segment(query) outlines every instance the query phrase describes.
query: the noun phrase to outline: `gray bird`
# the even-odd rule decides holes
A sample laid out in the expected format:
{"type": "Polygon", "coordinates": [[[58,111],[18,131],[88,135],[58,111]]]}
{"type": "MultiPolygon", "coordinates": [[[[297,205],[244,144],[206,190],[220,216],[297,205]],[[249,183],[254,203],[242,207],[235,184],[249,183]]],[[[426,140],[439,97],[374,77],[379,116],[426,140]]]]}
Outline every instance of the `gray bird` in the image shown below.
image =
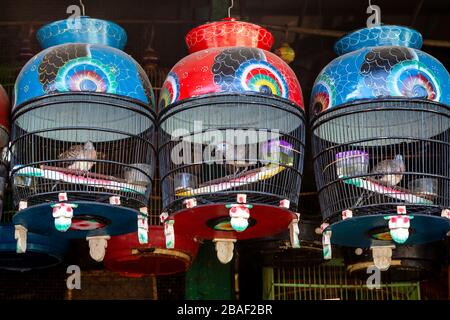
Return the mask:
{"type": "MultiPolygon", "coordinates": [[[[378,174],[372,177],[372,179],[384,185],[389,187],[393,187],[397,185],[402,181],[403,175],[405,171],[405,164],[403,160],[403,155],[397,154],[394,159],[388,160],[384,160],[377,163],[372,170],[371,173],[378,174]]],[[[362,201],[370,198],[372,194],[369,194],[368,191],[364,191],[357,201],[354,206],[358,206],[362,201]]]]}
{"type": "Polygon", "coordinates": [[[81,145],[74,145],[64,152],[59,155],[59,159],[64,160],[72,160],[70,165],[66,168],[73,170],[76,170],[88,172],[94,166],[95,162],[87,161],[73,161],[76,160],[97,160],[97,153],[92,142],[88,140],[85,144],[81,145]]]}
{"type": "Polygon", "coordinates": [[[373,168],[372,173],[376,173],[380,175],[374,178],[381,183],[387,186],[392,187],[399,184],[403,177],[403,173],[405,172],[405,166],[402,155],[397,154],[394,159],[390,160],[385,160],[377,163],[375,167],[373,168]]]}
{"type": "Polygon", "coordinates": [[[224,157],[226,165],[231,167],[235,170],[234,174],[236,175],[242,169],[241,173],[245,172],[248,169],[249,163],[246,157],[246,145],[235,145],[223,142],[216,145],[216,152],[220,152],[224,157]]]}

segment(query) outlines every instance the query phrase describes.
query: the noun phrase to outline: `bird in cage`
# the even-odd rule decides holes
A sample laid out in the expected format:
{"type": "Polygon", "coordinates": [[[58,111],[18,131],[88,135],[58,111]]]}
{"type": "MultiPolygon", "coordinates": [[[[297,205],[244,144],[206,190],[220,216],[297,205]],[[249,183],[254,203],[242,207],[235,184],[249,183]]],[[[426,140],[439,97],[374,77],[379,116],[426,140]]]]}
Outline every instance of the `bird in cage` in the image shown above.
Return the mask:
{"type": "Polygon", "coordinates": [[[225,164],[229,167],[234,171],[233,175],[242,174],[247,170],[249,166],[249,162],[246,158],[246,145],[234,145],[226,142],[222,142],[216,145],[216,153],[220,153],[221,155],[225,156],[225,164]]]}
{"type": "Polygon", "coordinates": [[[376,173],[380,175],[375,176],[376,180],[385,185],[391,187],[398,185],[401,181],[403,177],[403,173],[405,172],[405,165],[402,154],[397,154],[394,159],[390,160],[385,160],[378,162],[374,168],[373,167],[372,173],[376,173]]]}
{"type": "Polygon", "coordinates": [[[88,140],[86,143],[78,145],[74,145],[64,152],[59,155],[59,160],[71,160],[71,164],[66,169],[88,172],[94,166],[95,162],[87,161],[74,161],[77,160],[97,160],[97,152],[92,142],[88,140]]]}
{"type": "MultiPolygon", "coordinates": [[[[402,154],[397,154],[394,159],[390,159],[381,161],[376,164],[370,173],[378,174],[374,176],[373,175],[373,179],[380,183],[389,187],[393,187],[397,185],[402,181],[403,175],[405,171],[405,165],[402,154]]],[[[365,200],[367,200],[373,195],[367,191],[364,191],[355,203],[355,207],[361,204],[365,200]]]]}

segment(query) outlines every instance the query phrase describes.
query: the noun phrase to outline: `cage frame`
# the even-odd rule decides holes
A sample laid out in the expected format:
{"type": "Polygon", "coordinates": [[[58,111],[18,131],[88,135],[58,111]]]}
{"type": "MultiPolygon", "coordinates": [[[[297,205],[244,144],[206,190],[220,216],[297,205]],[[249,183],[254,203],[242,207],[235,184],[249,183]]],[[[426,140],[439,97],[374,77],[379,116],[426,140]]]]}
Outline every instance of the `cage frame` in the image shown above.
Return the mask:
{"type": "MultiPolygon", "coordinates": [[[[369,163],[366,172],[358,175],[346,177],[339,177],[336,172],[336,177],[325,178],[323,164],[319,164],[319,159],[332,150],[340,151],[343,146],[357,147],[362,145],[365,151],[375,148],[381,149],[403,143],[396,140],[406,140],[406,144],[415,142],[424,143],[435,143],[444,149],[450,149],[450,106],[440,102],[427,99],[400,97],[384,97],[386,98],[359,99],[317,112],[310,118],[313,152],[313,160],[317,186],[323,219],[324,223],[331,224],[326,228],[333,231],[332,242],[340,245],[355,247],[361,246],[368,247],[375,244],[390,244],[392,240],[372,240],[368,230],[383,226],[388,231],[387,222],[383,222],[386,216],[397,215],[398,206],[405,206],[408,214],[416,219],[411,221],[414,226],[413,231],[406,244],[421,244],[441,240],[450,228],[450,220],[440,215],[442,211],[450,206],[450,169],[442,169],[440,175],[426,172],[411,172],[405,169],[400,180],[407,176],[438,179],[442,179],[447,186],[446,190],[439,190],[441,203],[409,203],[404,200],[393,198],[389,201],[360,206],[343,206],[340,202],[333,211],[331,204],[327,205],[324,203],[330,203],[330,199],[324,199],[327,188],[333,193],[338,192],[338,184],[346,180],[381,175],[378,173],[369,171],[369,163]],[[442,132],[437,132],[428,137],[424,137],[424,133],[420,132],[423,136],[409,137],[400,135],[392,137],[386,135],[374,134],[369,138],[342,142],[331,141],[319,136],[316,132],[327,122],[349,115],[360,113],[378,112],[391,112],[400,111],[429,113],[435,116],[444,118],[449,124],[442,132]],[[397,142],[384,145],[366,145],[362,143],[373,140],[392,140],[397,142]],[[348,220],[341,215],[346,210],[352,211],[352,217],[348,220]],[[446,139],[433,139],[434,136],[445,135],[446,139]],[[427,230],[428,223],[433,230],[427,230]],[[384,105],[392,103],[390,107],[384,105]]],[[[363,196],[365,191],[357,192],[345,192],[356,196],[345,199],[345,203],[354,203],[358,198],[363,196]]],[[[386,195],[380,193],[376,195],[381,199],[386,195]]],[[[386,174],[395,174],[398,172],[387,171],[386,174]]],[[[398,186],[394,186],[386,188],[394,190],[398,186]]],[[[377,192],[367,188],[372,193],[377,192]]],[[[357,124],[360,129],[361,124],[357,124]]],[[[425,170],[430,168],[420,168],[425,170]]]]}

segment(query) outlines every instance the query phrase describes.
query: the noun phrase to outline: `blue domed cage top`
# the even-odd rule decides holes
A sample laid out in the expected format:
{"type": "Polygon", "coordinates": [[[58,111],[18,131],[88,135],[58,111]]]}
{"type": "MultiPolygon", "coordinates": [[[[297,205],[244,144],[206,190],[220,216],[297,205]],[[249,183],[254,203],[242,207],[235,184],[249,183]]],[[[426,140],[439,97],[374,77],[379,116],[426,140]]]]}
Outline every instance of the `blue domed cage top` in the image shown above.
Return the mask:
{"type": "Polygon", "coordinates": [[[450,228],[448,219],[444,218],[450,205],[450,75],[443,65],[429,54],[419,50],[422,44],[422,37],[417,31],[403,27],[382,25],[378,27],[361,29],[347,35],[336,43],[335,50],[340,56],[327,65],[320,73],[313,87],[310,105],[315,172],[323,218],[325,222],[331,224],[333,242],[342,245],[368,247],[376,243],[387,244],[422,243],[441,239],[450,228]],[[410,225],[409,234],[395,227],[397,223],[390,219],[404,209],[405,206],[410,225]]]}
{"type": "MultiPolygon", "coordinates": [[[[127,37],[124,30],[112,22],[83,17],[76,19],[58,21],[42,27],[37,33],[38,40],[45,49],[29,61],[21,71],[16,82],[12,118],[11,161],[15,203],[25,202],[28,207],[58,201],[58,194],[67,193],[68,201],[84,201],[88,203],[110,203],[112,197],[119,197],[121,205],[133,209],[148,207],[155,155],[154,144],[155,115],[153,109],[155,104],[151,85],[146,74],[134,59],[121,50],[125,46],[127,37]]],[[[108,224],[107,220],[97,221],[101,225],[108,224]]]]}

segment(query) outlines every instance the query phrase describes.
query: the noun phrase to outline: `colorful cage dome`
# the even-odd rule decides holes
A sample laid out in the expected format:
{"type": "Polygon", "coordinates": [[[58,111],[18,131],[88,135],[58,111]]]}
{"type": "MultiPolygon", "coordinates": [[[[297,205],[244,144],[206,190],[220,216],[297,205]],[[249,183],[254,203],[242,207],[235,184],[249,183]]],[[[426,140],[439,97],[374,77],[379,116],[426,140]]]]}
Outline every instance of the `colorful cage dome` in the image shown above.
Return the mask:
{"type": "Polygon", "coordinates": [[[111,22],[84,17],[58,21],[42,27],[37,34],[44,49],[26,64],[19,75],[15,87],[15,96],[12,114],[13,123],[12,136],[12,172],[15,202],[21,210],[14,218],[14,222],[36,232],[64,231],[58,235],[74,238],[130,233],[137,230],[137,218],[140,209],[144,212],[149,202],[155,157],[154,142],[155,115],[152,87],[143,69],[127,54],[120,50],[126,44],[126,33],[122,28],[111,22]]]}
{"type": "Polygon", "coordinates": [[[301,88],[293,71],[277,56],[267,51],[273,43],[273,36],[265,28],[231,19],[210,23],[191,30],[186,37],[186,42],[191,54],[180,61],[173,67],[162,87],[159,104],[159,156],[164,210],[168,212],[168,220],[175,222],[174,226],[199,238],[208,239],[226,239],[228,249],[235,240],[261,237],[278,233],[286,229],[295,216],[303,168],[304,140],[304,115],[301,88]]]}
{"type": "Polygon", "coordinates": [[[385,25],[356,31],[345,36],[335,44],[335,50],[340,56],[327,65],[320,73],[314,85],[311,98],[312,132],[315,171],[324,222],[331,225],[324,230],[331,230],[331,242],[343,246],[380,247],[418,244],[441,240],[450,228],[448,209],[450,204],[450,172],[447,159],[450,152],[450,108],[450,75],[441,63],[428,54],[421,51],[422,37],[417,31],[402,27],[385,25]]]}

